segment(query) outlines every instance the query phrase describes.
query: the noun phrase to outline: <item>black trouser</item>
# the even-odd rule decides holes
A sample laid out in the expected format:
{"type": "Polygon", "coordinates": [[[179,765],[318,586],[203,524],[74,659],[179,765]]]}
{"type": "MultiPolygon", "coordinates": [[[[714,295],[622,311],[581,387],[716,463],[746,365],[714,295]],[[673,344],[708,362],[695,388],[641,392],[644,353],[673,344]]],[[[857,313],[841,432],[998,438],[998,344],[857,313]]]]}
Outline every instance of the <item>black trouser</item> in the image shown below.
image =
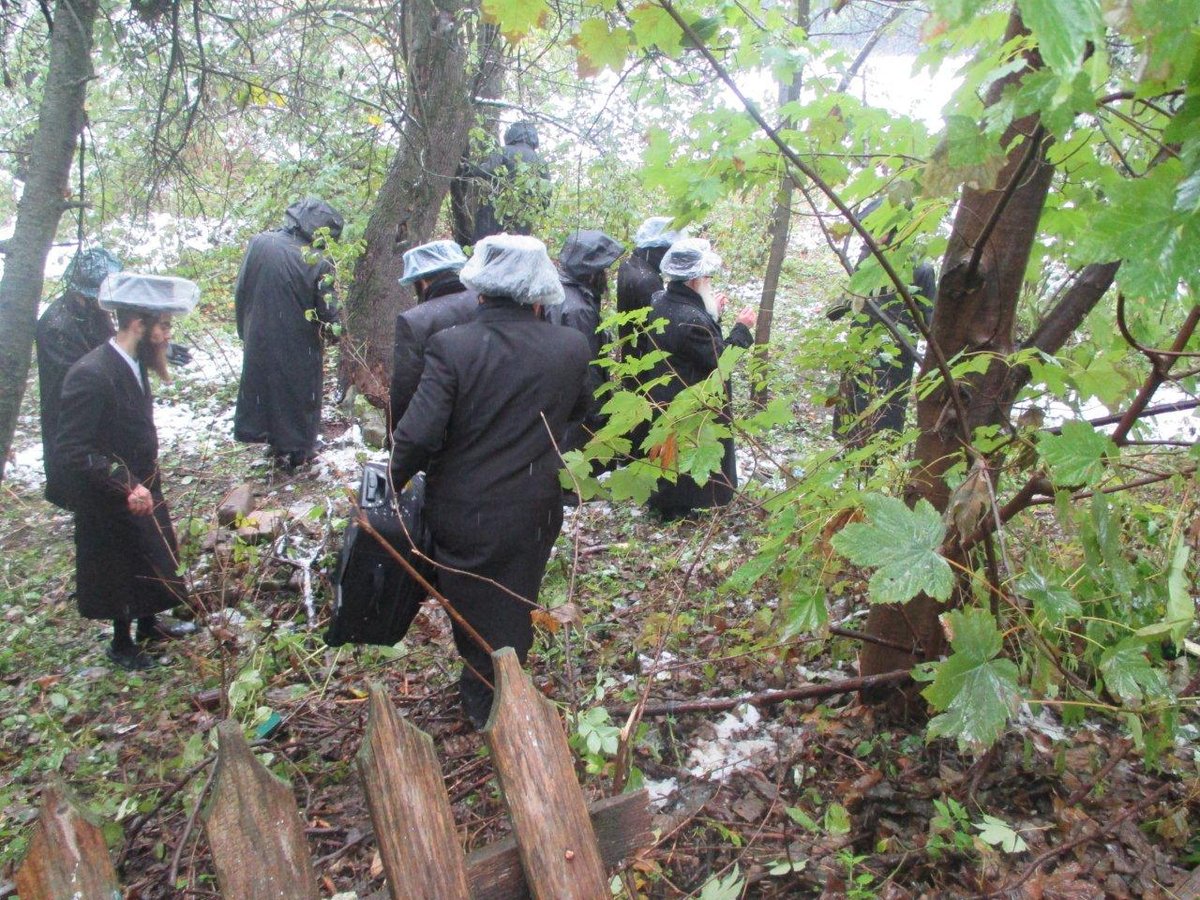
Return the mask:
{"type": "MultiPolygon", "coordinates": [[[[531,606],[516,597],[536,602],[549,555],[564,520],[560,496],[491,505],[430,502],[425,513],[433,538],[439,591],[494,650],[512,646],[523,664],[533,641],[531,606]],[[447,571],[443,566],[462,571],[447,571]]],[[[494,683],[492,660],[464,629],[454,622],[453,633],[457,649],[467,664],[459,681],[465,704],[486,716],[492,694],[476,675],[494,683]]]]}

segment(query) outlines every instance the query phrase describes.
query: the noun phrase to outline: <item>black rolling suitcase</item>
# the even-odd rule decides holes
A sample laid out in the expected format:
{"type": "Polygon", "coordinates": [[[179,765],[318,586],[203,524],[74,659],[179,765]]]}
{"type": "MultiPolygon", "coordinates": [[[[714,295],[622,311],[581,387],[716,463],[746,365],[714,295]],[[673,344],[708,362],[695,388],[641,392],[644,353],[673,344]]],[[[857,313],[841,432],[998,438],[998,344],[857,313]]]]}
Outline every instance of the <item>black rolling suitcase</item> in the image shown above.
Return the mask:
{"type": "MultiPolygon", "coordinates": [[[[346,529],[334,583],[333,617],[324,637],[328,645],[337,646],[347,643],[393,645],[404,637],[426,595],[425,591],[374,537],[363,532],[353,520],[346,529]]],[[[389,481],[387,463],[373,462],[365,465],[359,495],[359,504],[371,525],[430,582],[434,577],[433,566],[415,556],[409,535],[423,554],[431,555],[431,543],[423,523],[424,474],[417,475],[400,495],[398,504],[389,481]]]]}

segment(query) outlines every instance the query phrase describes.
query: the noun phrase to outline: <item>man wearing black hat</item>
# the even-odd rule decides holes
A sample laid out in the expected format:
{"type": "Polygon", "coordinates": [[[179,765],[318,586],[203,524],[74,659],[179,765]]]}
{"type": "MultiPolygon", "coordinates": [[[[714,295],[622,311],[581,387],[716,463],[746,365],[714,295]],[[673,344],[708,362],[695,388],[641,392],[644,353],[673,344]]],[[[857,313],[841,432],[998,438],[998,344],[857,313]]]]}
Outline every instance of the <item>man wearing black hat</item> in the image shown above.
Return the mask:
{"type": "Polygon", "coordinates": [[[195,284],[179,279],[113,274],[102,285],[99,301],[103,308],[116,310],[118,326],[116,336],[87,353],[69,369],[64,381],[56,453],[75,515],[76,597],[80,614],[89,619],[112,619],[115,632],[107,655],[116,665],[129,670],[151,668],[156,663],[138,644],[182,635],[191,629],[159,622],[155,614],[187,602],[187,592],[180,575],[176,539],[162,491],[149,371],[169,381],[166,363],[172,315],[189,312],[199,297],[195,284]],[[133,619],[138,622],[137,644],[130,633],[133,619]]]}
{"type": "Polygon", "coordinates": [[[313,259],[309,250],[319,229],[327,229],[332,239],[340,236],[344,218],[321,199],[307,198],[288,207],[285,228],[258,234],[251,240],[241,267],[235,293],[237,332],[245,344],[242,372],[234,420],[234,438],[240,442],[269,444],[277,464],[290,471],[313,459],[320,422],[322,390],[322,331],[339,321],[331,284],[333,265],[324,258],[313,259]]]}
{"type": "Polygon", "coordinates": [[[99,307],[97,300],[101,284],[108,274],[121,271],[122,265],[115,256],[102,248],[96,247],[75,254],[64,275],[66,289],[39,318],[36,338],[43,465],[46,478],[45,495],[48,501],[62,508],[68,508],[69,499],[54,459],[63,381],[69,368],[88,352],[107,341],[115,332],[110,315],[99,307]]]}

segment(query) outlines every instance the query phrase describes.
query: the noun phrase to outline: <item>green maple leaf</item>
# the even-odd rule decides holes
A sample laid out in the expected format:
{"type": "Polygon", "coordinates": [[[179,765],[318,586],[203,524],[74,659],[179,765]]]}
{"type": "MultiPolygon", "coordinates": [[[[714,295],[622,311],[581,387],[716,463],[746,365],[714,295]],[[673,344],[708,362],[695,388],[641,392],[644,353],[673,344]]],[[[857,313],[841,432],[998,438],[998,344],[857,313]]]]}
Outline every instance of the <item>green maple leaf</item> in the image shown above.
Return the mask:
{"type": "Polygon", "coordinates": [[[517,43],[525,37],[535,28],[541,25],[549,18],[551,11],[545,0],[483,0],[481,10],[486,21],[497,25],[504,36],[510,43],[517,43]]]}
{"type": "Polygon", "coordinates": [[[610,31],[605,19],[595,18],[583,22],[577,34],[570,42],[577,49],[580,60],[580,71],[595,74],[606,67],[615,72],[620,72],[626,60],[631,41],[629,29],[617,28],[610,31]]]}
{"type": "Polygon", "coordinates": [[[950,612],[948,621],[954,635],[951,641],[953,655],[933,668],[933,681],[921,694],[941,713],[929,722],[928,737],[954,737],[962,749],[983,749],[994,743],[1019,704],[1018,668],[1011,660],[995,658],[1002,650],[1002,637],[991,614],[981,608],[950,612]]]}
{"type": "Polygon", "coordinates": [[[945,535],[945,526],[940,516],[926,500],[920,500],[911,510],[899,499],[871,493],[863,500],[869,522],[848,524],[832,540],[833,548],[856,565],[877,567],[869,582],[870,600],[877,603],[904,603],[923,592],[939,600],[948,599],[953,586],[953,575],[949,565],[939,550],[945,535]]]}
{"type": "Polygon", "coordinates": [[[1082,614],[1082,607],[1070,591],[1052,582],[1035,570],[1030,569],[1016,580],[1016,590],[1024,597],[1032,601],[1035,611],[1048,623],[1054,625],[1062,625],[1068,617],[1076,617],[1082,614]]]}
{"type": "Polygon", "coordinates": [[[1099,669],[1108,690],[1127,704],[1140,705],[1146,698],[1162,698],[1169,695],[1169,689],[1163,673],[1152,667],[1144,649],[1144,639],[1136,636],[1124,640],[1105,651],[1100,660],[1099,669]]]}
{"type": "Polygon", "coordinates": [[[1003,852],[1012,854],[1026,851],[1028,846],[1019,833],[1006,822],[994,816],[985,814],[979,822],[973,824],[980,832],[980,839],[990,845],[1000,848],[1003,852]]]}
{"type": "Polygon", "coordinates": [[[797,590],[787,595],[782,601],[783,629],[785,639],[801,634],[822,632],[828,624],[828,608],[823,594],[812,590],[797,590]]]}
{"type": "Polygon", "coordinates": [[[1087,42],[1101,38],[1104,32],[1099,0],[1017,0],[1024,22],[1036,38],[1044,61],[1053,69],[1067,71],[1078,69],[1082,63],[1087,42]]]}
{"type": "Polygon", "coordinates": [[[649,49],[656,47],[664,54],[671,56],[679,52],[682,47],[683,34],[674,19],[661,7],[647,3],[635,7],[630,14],[630,19],[633,24],[633,35],[639,49],[649,49]]]}
{"type": "Polygon", "coordinates": [[[1044,435],[1038,442],[1039,455],[1049,468],[1052,479],[1056,485],[1069,486],[1092,484],[1103,474],[1108,456],[1116,454],[1116,448],[1111,439],[1099,432],[1088,422],[1069,422],[1064,424],[1059,435],[1044,435]]]}

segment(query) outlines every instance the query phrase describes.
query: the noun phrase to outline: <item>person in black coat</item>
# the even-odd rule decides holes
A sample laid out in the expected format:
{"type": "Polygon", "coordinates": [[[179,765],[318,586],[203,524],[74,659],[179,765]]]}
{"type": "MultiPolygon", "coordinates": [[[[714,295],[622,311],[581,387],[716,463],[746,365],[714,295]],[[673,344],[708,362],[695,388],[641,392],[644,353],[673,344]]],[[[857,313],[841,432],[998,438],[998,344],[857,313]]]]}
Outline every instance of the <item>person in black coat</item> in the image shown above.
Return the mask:
{"type": "MultiPolygon", "coordinates": [[[[908,398],[907,388],[917,363],[915,348],[918,331],[916,321],[901,297],[894,291],[882,291],[866,299],[860,311],[855,312],[849,298],[843,298],[826,313],[828,320],[837,321],[850,314],[849,323],[857,341],[861,342],[876,333],[882,341],[868,364],[843,372],[840,377],[837,402],[834,408],[833,435],[849,447],[862,447],[879,431],[900,431],[904,429],[908,398]],[[893,328],[906,340],[897,340],[893,328]]],[[[927,322],[936,294],[936,274],[931,264],[922,260],[913,267],[910,283],[923,323],[927,322]]],[[[867,206],[860,215],[864,220],[882,205],[876,201],[867,206]]],[[[886,248],[894,238],[894,231],[880,241],[886,248]]],[[[870,253],[865,247],[859,256],[859,266],[870,253]]]]}
{"type": "Polygon", "coordinates": [[[563,303],[546,308],[546,317],[551,323],[576,329],[587,339],[592,361],[588,371],[588,393],[592,399],[580,433],[569,435],[567,442],[576,447],[581,446],[605,423],[600,411],[606,399],[595,394],[606,379],[606,370],[596,363],[601,357],[603,347],[610,339],[600,328],[602,301],[608,290],[607,270],[625,251],[621,244],[603,232],[592,230],[577,230],[568,236],[559,255],[558,266],[564,297],[563,303]]]}
{"type": "Polygon", "coordinates": [[[395,323],[393,371],[390,385],[389,430],[393,429],[403,416],[416,391],[424,366],[425,347],[429,339],[441,330],[470,321],[475,316],[478,306],[478,294],[462,285],[457,274],[467,260],[460,246],[452,240],[438,240],[415,247],[404,254],[404,274],[399,280],[401,284],[414,285],[418,295],[418,305],[401,313],[395,323]]]}
{"type": "Polygon", "coordinates": [[[532,122],[517,122],[507,128],[503,137],[503,148],[477,165],[467,163],[460,167],[459,178],[476,179],[480,199],[475,211],[471,232],[467,234],[465,221],[456,222],[456,236],[472,246],[485,237],[502,233],[529,235],[536,215],[548,207],[552,186],[548,170],[538,152],[539,136],[532,122]],[[522,187],[521,198],[508,198],[500,212],[496,210],[495,198],[500,193],[515,186],[522,187]]]}
{"type": "Polygon", "coordinates": [[[55,443],[57,435],[62,384],[69,368],[89,351],[110,339],[115,332],[110,314],[99,307],[97,300],[101,284],[107,275],[121,270],[122,265],[116,257],[102,248],[96,247],[76,254],[64,274],[66,288],[63,294],[50,304],[37,323],[36,344],[39,387],[40,420],[43,452],[43,467],[46,477],[45,496],[48,501],[64,509],[69,509],[69,497],[55,461],[55,443]]]}
{"type": "Polygon", "coordinates": [[[309,197],[288,207],[286,227],[252,237],[239,273],[235,294],[237,334],[245,342],[243,364],[234,420],[234,438],[240,442],[269,444],[277,463],[289,471],[313,459],[320,422],[322,390],[323,331],[339,321],[332,293],[332,264],[324,258],[305,258],[319,228],[327,228],[334,240],[342,233],[343,217],[323,201],[309,197]]]}
{"type": "MultiPolygon", "coordinates": [[[[635,248],[619,267],[617,277],[617,312],[622,313],[651,306],[652,297],[664,288],[664,284],[659,269],[663,257],[670,245],[685,236],[682,232],[668,229],[673,218],[660,216],[647,218],[638,229],[634,237],[635,248]]],[[[634,354],[632,343],[637,330],[631,323],[617,327],[623,356],[634,354]]]]}
{"type": "MultiPolygon", "coordinates": [[[[542,242],[530,237],[499,235],[482,241],[460,275],[464,284],[481,295],[476,320],[438,332],[426,344],[424,372],[414,398],[393,433],[391,472],[397,493],[417,471],[426,470],[425,519],[432,537],[439,590],[493,650],[510,645],[524,662],[532,643],[531,604],[536,603],[543,573],[563,519],[559,451],[570,427],[580,422],[588,407],[586,380],[589,356],[587,341],[577,331],[542,320],[536,308],[562,303],[562,288],[542,242]]],[[[455,622],[454,639],[465,664],[459,684],[464,711],[474,726],[481,728],[491,707],[493,672],[490,656],[455,622]]]]}
{"type": "Polygon", "coordinates": [[[155,661],[134,642],[130,630],[133,619],[138,622],[138,643],[179,636],[191,629],[189,625],[169,626],[157,619],[156,614],[187,602],[187,591],[180,576],[177,543],[162,490],[149,370],[167,380],[166,359],[173,312],[185,312],[193,306],[199,293],[189,281],[114,274],[105,282],[100,303],[117,311],[117,335],[84,355],[68,372],[64,381],[56,453],[75,514],[76,596],[79,613],[86,618],[113,620],[114,634],[107,656],[119,666],[132,670],[152,667],[155,661]],[[147,278],[162,298],[157,301],[144,290],[147,278]]]}
{"type": "MultiPolygon", "coordinates": [[[[728,336],[723,338],[717,321],[726,302],[724,295],[713,291],[712,276],[722,263],[706,239],[686,238],[674,243],[662,259],[662,273],[667,280],[666,289],[654,296],[648,339],[652,347],[669,355],[649,373],[648,382],[665,375],[668,380],[651,388],[648,395],[659,410],[665,410],[674,398],[686,388],[701,382],[718,368],[718,361],[726,346],[750,347],[754,340],[750,329],[756,321],[755,311],[748,307],[740,311],[728,336]],[[658,330],[656,320],[662,320],[662,331],[658,330]]],[[[648,505],[666,520],[688,516],[696,509],[728,505],[738,484],[734,440],[729,436],[722,439],[723,455],[720,471],[713,472],[702,486],[692,476],[679,473],[674,481],[661,479],[648,505]]],[[[724,424],[730,423],[730,385],[725,383],[726,399],[718,419],[724,424]]]]}

